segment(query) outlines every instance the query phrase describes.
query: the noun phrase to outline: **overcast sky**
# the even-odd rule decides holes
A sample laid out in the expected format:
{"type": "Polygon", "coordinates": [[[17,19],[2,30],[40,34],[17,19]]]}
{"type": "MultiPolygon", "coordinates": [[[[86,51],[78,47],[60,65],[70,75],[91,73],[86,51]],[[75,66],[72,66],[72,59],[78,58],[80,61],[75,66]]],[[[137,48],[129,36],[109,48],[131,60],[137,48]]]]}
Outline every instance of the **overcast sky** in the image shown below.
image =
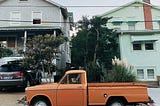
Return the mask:
{"type": "MultiPolygon", "coordinates": [[[[67,7],[68,11],[73,12],[74,18],[74,20],[75,22],[81,19],[82,16],[87,16],[91,17],[95,15],[99,15],[104,13],[110,10],[126,4],[135,0],[52,0],[55,2],[62,5],[67,7]],[[104,6],[105,7],[100,7],[100,6],[104,6]],[[77,6],[81,6],[79,7],[75,7],[77,6]],[[86,6],[85,7],[81,7],[82,6],[86,6]],[[89,6],[91,7],[86,7],[88,6],[89,6]]],[[[151,4],[155,5],[156,6],[160,6],[160,0],[151,0],[151,4]]]]}

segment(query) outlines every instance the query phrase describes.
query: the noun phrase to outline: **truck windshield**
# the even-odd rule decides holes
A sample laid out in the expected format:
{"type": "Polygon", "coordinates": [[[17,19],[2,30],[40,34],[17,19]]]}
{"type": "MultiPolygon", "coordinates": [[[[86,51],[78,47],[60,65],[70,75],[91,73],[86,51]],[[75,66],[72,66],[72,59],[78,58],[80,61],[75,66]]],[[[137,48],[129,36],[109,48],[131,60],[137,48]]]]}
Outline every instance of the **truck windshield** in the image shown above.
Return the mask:
{"type": "Polygon", "coordinates": [[[61,84],[81,84],[81,74],[68,74],[70,75],[66,75],[64,79],[62,80],[61,84]]]}

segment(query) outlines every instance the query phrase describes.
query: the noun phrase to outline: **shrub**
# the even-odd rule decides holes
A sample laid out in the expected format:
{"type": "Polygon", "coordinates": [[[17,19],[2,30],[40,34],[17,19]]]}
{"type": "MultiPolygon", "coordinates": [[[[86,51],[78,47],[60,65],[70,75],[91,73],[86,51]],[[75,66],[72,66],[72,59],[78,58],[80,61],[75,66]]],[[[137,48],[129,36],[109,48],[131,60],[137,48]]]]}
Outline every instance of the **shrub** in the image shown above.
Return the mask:
{"type": "Polygon", "coordinates": [[[13,54],[12,50],[5,48],[0,48],[0,59],[2,57],[11,56],[13,54]]]}
{"type": "Polygon", "coordinates": [[[115,57],[115,59],[112,59],[112,66],[113,64],[112,70],[108,71],[105,72],[105,81],[112,82],[135,82],[136,80],[136,76],[133,72],[132,69],[133,71],[133,65],[130,65],[128,68],[126,60],[120,60],[115,57]]]}
{"type": "Polygon", "coordinates": [[[98,68],[98,65],[91,63],[87,66],[87,78],[88,82],[100,82],[101,80],[102,75],[103,76],[102,70],[99,66],[98,68]]]}

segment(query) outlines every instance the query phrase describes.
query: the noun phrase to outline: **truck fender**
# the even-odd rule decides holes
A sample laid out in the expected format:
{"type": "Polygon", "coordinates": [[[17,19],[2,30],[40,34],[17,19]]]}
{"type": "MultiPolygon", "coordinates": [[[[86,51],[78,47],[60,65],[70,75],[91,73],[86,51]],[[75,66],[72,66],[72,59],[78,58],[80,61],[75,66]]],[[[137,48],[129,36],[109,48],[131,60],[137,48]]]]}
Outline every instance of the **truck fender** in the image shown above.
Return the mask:
{"type": "Polygon", "coordinates": [[[29,106],[32,106],[33,102],[39,99],[44,99],[42,100],[48,101],[46,102],[50,105],[48,106],[51,106],[51,100],[49,99],[50,98],[44,95],[36,95],[38,96],[34,96],[31,100],[29,104],[31,105],[29,106]]]}
{"type": "Polygon", "coordinates": [[[111,102],[110,101],[116,100],[120,100],[126,104],[127,102],[128,104],[128,102],[125,97],[121,96],[111,96],[107,99],[106,104],[106,106],[109,106],[107,105],[111,102]]]}

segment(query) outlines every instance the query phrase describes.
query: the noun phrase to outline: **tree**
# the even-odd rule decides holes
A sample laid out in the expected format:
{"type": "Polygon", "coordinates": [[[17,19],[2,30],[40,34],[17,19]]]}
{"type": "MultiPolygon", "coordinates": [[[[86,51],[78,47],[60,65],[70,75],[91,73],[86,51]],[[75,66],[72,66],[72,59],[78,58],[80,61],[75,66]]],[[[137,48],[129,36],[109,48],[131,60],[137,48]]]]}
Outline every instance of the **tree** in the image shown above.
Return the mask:
{"type": "Polygon", "coordinates": [[[118,38],[118,34],[112,29],[108,29],[106,25],[108,21],[111,18],[106,18],[102,19],[101,17],[93,17],[91,20],[87,19],[87,17],[83,17],[83,18],[80,22],[79,20],[79,24],[78,28],[80,29],[77,34],[77,36],[73,36],[72,39],[72,49],[71,47],[72,55],[72,64],[76,65],[77,66],[82,65],[80,66],[85,66],[89,63],[93,62],[94,64],[97,60],[100,64],[103,63],[107,69],[112,67],[111,61],[110,60],[115,56],[119,57],[119,53],[118,38]]]}
{"type": "Polygon", "coordinates": [[[26,48],[27,48],[25,52],[24,51],[25,57],[26,57],[28,62],[27,63],[31,64],[28,66],[41,66],[43,71],[47,70],[47,71],[49,75],[53,74],[51,72],[51,67],[53,67],[52,61],[54,60],[57,53],[60,53],[59,48],[60,45],[64,43],[64,42],[68,40],[67,38],[62,36],[57,36],[48,34],[46,35],[39,35],[35,36],[32,38],[28,38],[27,41],[26,48]]]}
{"type": "Polygon", "coordinates": [[[13,51],[9,49],[5,48],[2,48],[1,46],[0,51],[0,59],[2,57],[11,56],[13,53],[13,51]]]}
{"type": "MultiPolygon", "coordinates": [[[[77,34],[77,36],[72,37],[72,46],[71,50],[72,58],[72,65],[77,66],[81,65],[87,69],[94,69],[98,70],[97,67],[99,67],[99,71],[100,75],[103,75],[101,71],[103,66],[104,67],[107,69],[111,69],[112,68],[112,64],[111,60],[114,56],[118,56],[119,58],[119,54],[118,37],[116,31],[115,31],[112,29],[108,29],[106,25],[108,21],[111,18],[103,18],[103,19],[100,17],[94,17],[91,19],[86,18],[88,17],[83,17],[81,21],[79,21],[79,30],[77,34]],[[88,66],[91,68],[87,68],[88,66]]],[[[92,72],[88,71],[89,72],[92,74],[93,74],[92,72]]]]}

